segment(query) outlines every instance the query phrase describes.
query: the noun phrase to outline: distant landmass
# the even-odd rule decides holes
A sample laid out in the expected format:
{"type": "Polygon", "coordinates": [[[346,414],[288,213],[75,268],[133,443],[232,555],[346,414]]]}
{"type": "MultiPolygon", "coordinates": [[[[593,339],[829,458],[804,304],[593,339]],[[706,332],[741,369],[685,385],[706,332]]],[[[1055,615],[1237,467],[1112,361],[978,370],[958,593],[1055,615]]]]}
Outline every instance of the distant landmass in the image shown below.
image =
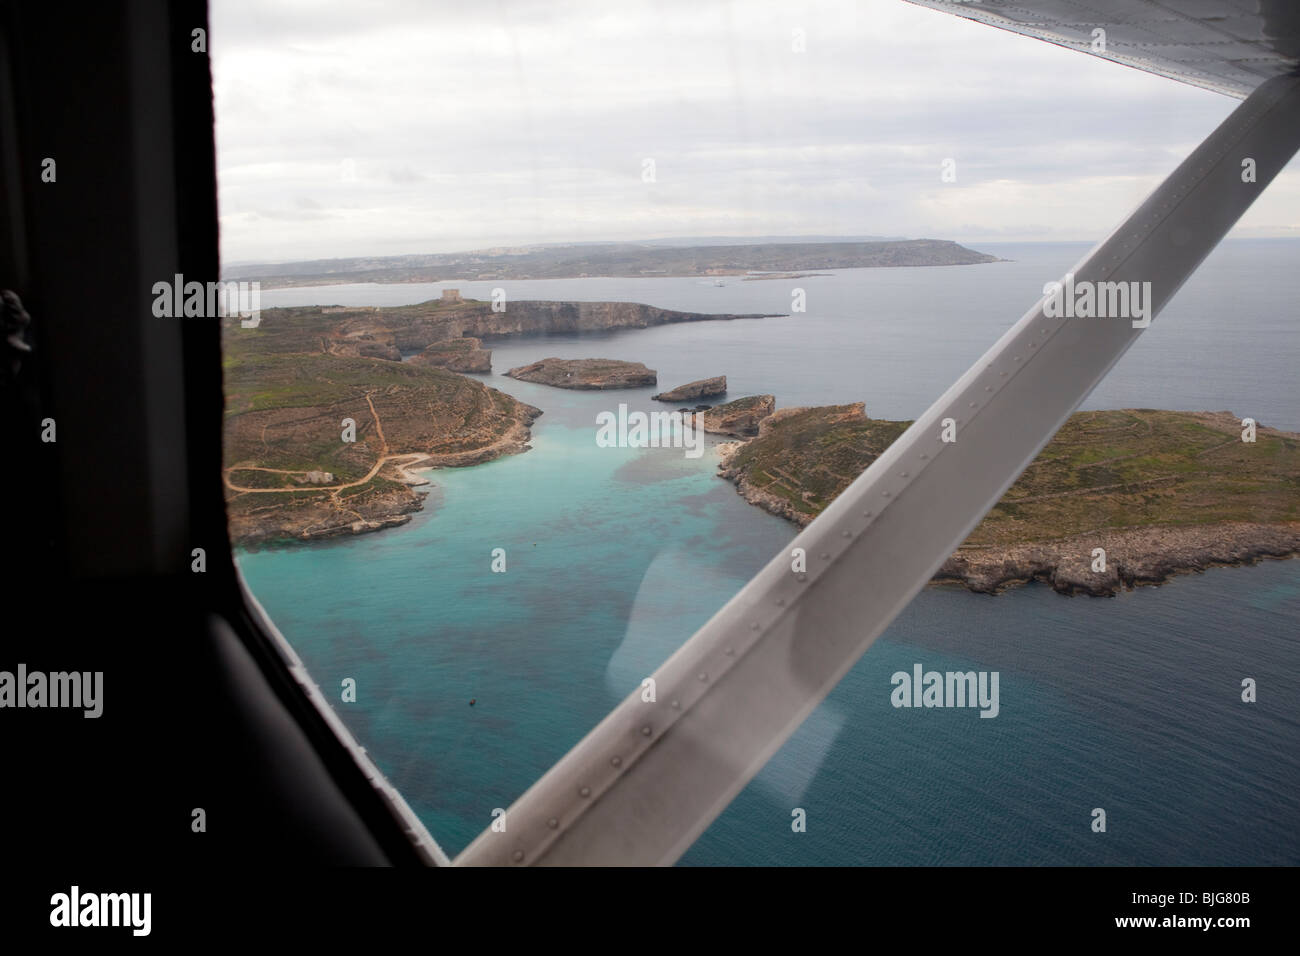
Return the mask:
{"type": "Polygon", "coordinates": [[[812,241],[799,239],[780,241],[739,241],[729,245],[702,240],[695,245],[664,245],[665,240],[642,243],[606,243],[505,248],[456,253],[334,259],[272,264],[246,264],[223,269],[223,280],[258,281],[265,289],[349,283],[423,283],[445,281],[543,279],[593,277],[714,276],[778,273],[785,275],[846,268],[966,265],[999,261],[997,257],[970,250],[953,241],[925,239],[812,241]]]}
{"type": "MultiPolygon", "coordinates": [[[[1185,412],[1129,409],[1075,413],[938,573],[935,581],[959,582],[973,590],[991,593],[1036,579],[1061,592],[1107,595],[1141,583],[1158,583],[1177,573],[1300,554],[1300,435],[1259,427],[1254,444],[1241,441],[1241,420],[1229,412],[1185,412]],[[1094,570],[1094,547],[1106,550],[1105,570],[1094,570]]],[[[748,501],[803,526],[812,520],[912,423],[868,418],[861,403],[851,405],[782,409],[763,420],[754,439],[724,446],[720,475],[734,482],[748,501]]]]}

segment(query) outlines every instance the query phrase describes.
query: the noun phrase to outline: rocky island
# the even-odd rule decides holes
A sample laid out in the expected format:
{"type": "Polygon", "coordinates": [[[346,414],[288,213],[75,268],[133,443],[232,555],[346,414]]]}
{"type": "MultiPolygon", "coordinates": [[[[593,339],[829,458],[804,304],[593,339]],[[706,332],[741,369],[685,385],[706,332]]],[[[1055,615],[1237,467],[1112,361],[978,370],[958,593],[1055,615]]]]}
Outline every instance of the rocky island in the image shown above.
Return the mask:
{"type": "MultiPolygon", "coordinates": [[[[1066,594],[1112,595],[1125,588],[1162,582],[1175,574],[1300,554],[1300,436],[1259,426],[1255,444],[1241,441],[1241,420],[1230,412],[1196,413],[1127,409],[1075,413],[938,573],[935,583],[952,582],[988,594],[1037,579],[1066,594]],[[1093,571],[1093,548],[1106,549],[1106,571],[1093,571]]],[[[724,445],[719,474],[735,483],[746,500],[802,526],[813,519],[911,424],[867,418],[862,403],[840,406],[782,409],[763,420],[754,439],[724,445]]]]}
{"type": "Polygon", "coordinates": [[[702,398],[718,396],[727,393],[727,380],[725,375],[691,382],[652,396],[653,400],[668,402],[680,402],[695,401],[702,398]]]}
{"type": "Polygon", "coordinates": [[[632,388],[657,384],[657,373],[641,363],[599,358],[579,359],[546,358],[527,365],[511,369],[505,373],[509,377],[524,381],[571,389],[592,390],[632,388]]]}

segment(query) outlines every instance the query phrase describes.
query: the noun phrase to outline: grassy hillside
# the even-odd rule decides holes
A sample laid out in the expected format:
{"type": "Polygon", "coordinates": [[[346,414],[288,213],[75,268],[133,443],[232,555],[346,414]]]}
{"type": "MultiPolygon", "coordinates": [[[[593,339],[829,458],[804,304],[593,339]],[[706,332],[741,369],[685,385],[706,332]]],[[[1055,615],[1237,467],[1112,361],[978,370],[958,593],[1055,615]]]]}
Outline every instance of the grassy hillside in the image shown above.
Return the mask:
{"type": "Polygon", "coordinates": [[[401,464],[467,464],[522,450],[537,410],[475,380],[441,369],[339,353],[330,346],[345,315],[321,315],[319,310],[274,310],[258,329],[244,329],[232,320],[224,326],[225,448],[227,504],[232,536],[238,543],[375,529],[421,507],[401,464]]]}
{"type": "MultiPolygon", "coordinates": [[[[1300,521],[1300,436],[1260,427],[1256,443],[1242,443],[1240,419],[1229,413],[1196,413],[1132,409],[1075,413],[966,541],[969,546],[1002,546],[1067,537],[1103,529],[1192,526],[1235,522],[1280,523],[1300,521]]],[[[855,406],[833,406],[782,413],[764,423],[763,433],[736,451],[725,464],[727,477],[787,505],[790,517],[805,523],[818,514],[911,424],[883,421],[849,413],[855,406]]]]}

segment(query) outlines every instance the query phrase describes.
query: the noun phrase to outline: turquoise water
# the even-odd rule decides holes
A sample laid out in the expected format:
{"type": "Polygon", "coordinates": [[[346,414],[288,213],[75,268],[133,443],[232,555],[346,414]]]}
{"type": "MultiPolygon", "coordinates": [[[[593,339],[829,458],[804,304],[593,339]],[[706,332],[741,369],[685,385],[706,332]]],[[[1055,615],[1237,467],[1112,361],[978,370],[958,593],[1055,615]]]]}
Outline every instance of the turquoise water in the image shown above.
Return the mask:
{"type": "MultiPolygon", "coordinates": [[[[691,461],[679,450],[597,448],[594,415],[621,402],[649,410],[651,389],[583,394],[516,382],[498,373],[548,354],[636,359],[659,369],[663,388],[705,375],[728,374],[733,394],[775,392],[779,405],[865,399],[872,414],[913,417],[1034,300],[1026,286],[1071,266],[1085,246],[989,248],[1017,262],[955,269],[855,270],[809,281],[809,314],[739,323],[710,322],[599,336],[500,341],[489,383],[541,408],[531,451],[476,467],[426,473],[436,482],[424,510],[403,528],[346,540],[243,554],[238,561],[252,588],[356,735],[447,851],[460,850],[699,626],[795,533],[794,527],[746,504],[715,472],[715,451],[691,461]],[[337,702],[341,680],[357,679],[357,703],[337,702]],[[505,549],[506,572],[491,572],[495,548],[505,549]]],[[[684,858],[686,864],[1300,863],[1300,654],[1300,562],[1288,561],[1185,577],[1110,600],[1065,598],[1036,585],[994,598],[943,588],[923,592],[684,858]],[[997,670],[1001,676],[999,717],[981,720],[975,710],[897,710],[889,705],[890,675],[918,662],[928,670],[997,670]],[[1239,701],[1243,676],[1259,681],[1259,703],[1239,701]],[[1107,833],[1090,831],[1093,807],[1107,810],[1107,833]],[[807,833],[791,832],[793,807],[807,810],[807,833]]],[[[1089,407],[1230,408],[1282,427],[1300,428],[1293,401],[1297,341],[1278,302],[1300,293],[1295,244],[1229,244],[1219,251],[1124,361],[1089,407]],[[1231,326],[1215,311],[1234,301],[1231,326]]],[[[708,287],[692,279],[519,282],[520,297],[624,299],[695,310],[774,311],[789,289],[767,281],[708,287]]],[[[420,301],[434,288],[351,287],[264,294],[264,304],[420,301]]]]}

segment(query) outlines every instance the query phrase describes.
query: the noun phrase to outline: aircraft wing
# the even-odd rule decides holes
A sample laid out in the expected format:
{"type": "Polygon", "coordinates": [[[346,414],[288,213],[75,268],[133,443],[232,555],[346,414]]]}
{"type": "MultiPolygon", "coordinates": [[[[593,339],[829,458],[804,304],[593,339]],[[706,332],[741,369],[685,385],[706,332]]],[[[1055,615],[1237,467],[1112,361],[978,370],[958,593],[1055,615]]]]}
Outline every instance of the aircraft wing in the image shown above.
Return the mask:
{"type": "MultiPolygon", "coordinates": [[[[629,687],[629,696],[508,810],[505,829],[488,828],[455,861],[458,865],[667,864],[675,861],[788,738],[961,543],[1145,328],[1141,317],[1065,318],[1046,294],[855,481],[653,675],[654,687],[629,687]],[[806,553],[806,570],[801,570],[793,549],[806,553]]],[[[1226,0],[1023,0],[1018,3],[913,1],[1083,50],[1097,27],[1107,31],[1107,58],[1246,99],[1131,216],[1072,270],[1072,283],[1122,283],[1144,296],[1150,317],[1156,315],[1300,146],[1300,79],[1293,75],[1296,15],[1290,3],[1249,3],[1226,0]],[[1256,171],[1248,180],[1241,172],[1248,158],[1256,171]]]]}
{"type": "Polygon", "coordinates": [[[1265,79],[1294,71],[1300,56],[1300,5],[1293,0],[907,0],[913,3],[1109,59],[1115,62],[1239,98],[1245,97],[1265,79]]]}

